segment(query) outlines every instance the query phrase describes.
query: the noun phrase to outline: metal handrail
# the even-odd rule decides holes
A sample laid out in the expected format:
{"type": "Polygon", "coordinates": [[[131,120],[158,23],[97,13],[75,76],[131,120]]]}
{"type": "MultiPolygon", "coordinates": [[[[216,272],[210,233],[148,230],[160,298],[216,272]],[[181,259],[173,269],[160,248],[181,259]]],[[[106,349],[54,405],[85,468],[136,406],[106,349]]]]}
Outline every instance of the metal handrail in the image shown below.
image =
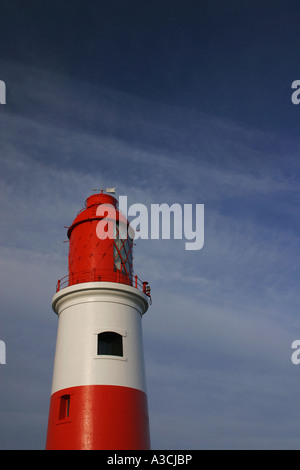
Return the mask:
{"type": "Polygon", "coordinates": [[[57,281],[56,292],[58,292],[62,289],[69,286],[85,282],[115,282],[129,285],[138,289],[145,293],[151,300],[150,291],[149,287],[148,282],[144,282],[139,279],[137,275],[129,274],[131,275],[125,274],[119,270],[111,270],[95,269],[90,270],[82,271],[71,273],[65,276],[57,281]]]}

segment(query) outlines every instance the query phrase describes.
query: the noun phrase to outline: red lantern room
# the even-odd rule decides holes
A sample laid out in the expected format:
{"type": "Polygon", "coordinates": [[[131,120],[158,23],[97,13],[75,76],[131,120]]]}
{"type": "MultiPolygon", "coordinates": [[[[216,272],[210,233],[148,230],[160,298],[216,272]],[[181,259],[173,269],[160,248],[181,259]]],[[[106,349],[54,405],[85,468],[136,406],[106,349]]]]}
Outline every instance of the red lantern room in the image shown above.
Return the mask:
{"type": "Polygon", "coordinates": [[[68,285],[78,284],[78,283],[99,281],[110,282],[118,282],[130,285],[134,285],[132,255],[133,241],[128,234],[129,223],[122,213],[117,208],[117,200],[112,196],[103,192],[87,197],[84,209],[80,211],[67,232],[70,241],[69,254],[69,268],[68,285]]]}

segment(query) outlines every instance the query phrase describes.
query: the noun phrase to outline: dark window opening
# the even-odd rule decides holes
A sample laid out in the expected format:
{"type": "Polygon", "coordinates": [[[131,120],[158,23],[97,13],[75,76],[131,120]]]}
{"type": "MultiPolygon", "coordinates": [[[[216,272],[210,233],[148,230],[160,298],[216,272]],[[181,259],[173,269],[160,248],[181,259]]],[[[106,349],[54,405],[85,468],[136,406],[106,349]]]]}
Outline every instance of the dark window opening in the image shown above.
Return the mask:
{"type": "Polygon", "coordinates": [[[122,337],[120,334],[113,332],[105,332],[98,334],[97,355],[106,355],[123,356],[123,342],[122,337]]]}
{"type": "Polygon", "coordinates": [[[60,398],[59,417],[60,420],[68,418],[70,414],[70,395],[65,395],[61,397],[60,398]]]}

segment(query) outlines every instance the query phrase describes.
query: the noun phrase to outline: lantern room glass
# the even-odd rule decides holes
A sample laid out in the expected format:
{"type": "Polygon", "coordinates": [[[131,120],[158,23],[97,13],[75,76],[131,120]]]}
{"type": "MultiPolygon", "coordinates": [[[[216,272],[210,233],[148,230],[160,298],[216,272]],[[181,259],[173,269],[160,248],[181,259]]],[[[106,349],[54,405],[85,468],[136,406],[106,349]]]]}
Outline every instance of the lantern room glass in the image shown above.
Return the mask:
{"type": "Polygon", "coordinates": [[[127,276],[131,279],[133,270],[132,263],[133,259],[132,258],[132,253],[133,241],[128,234],[126,229],[124,233],[124,227],[121,227],[121,231],[120,229],[119,222],[116,225],[116,236],[114,242],[114,265],[115,269],[121,271],[121,273],[127,276]],[[127,238],[123,237],[127,236],[127,238]]]}

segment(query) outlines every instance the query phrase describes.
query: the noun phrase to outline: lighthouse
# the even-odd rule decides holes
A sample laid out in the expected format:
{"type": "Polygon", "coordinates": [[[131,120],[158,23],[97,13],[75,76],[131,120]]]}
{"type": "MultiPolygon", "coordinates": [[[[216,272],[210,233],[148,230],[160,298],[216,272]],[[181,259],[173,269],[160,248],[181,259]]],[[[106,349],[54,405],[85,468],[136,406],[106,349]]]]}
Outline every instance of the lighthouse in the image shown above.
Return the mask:
{"type": "Polygon", "coordinates": [[[142,282],[133,271],[133,238],[128,221],[118,209],[116,198],[104,190],[87,198],[84,209],[79,212],[68,230],[69,246],[68,275],[57,282],[57,288],[51,305],[58,318],[58,325],[46,444],[47,450],[137,450],[150,448],[150,438],[142,334],[142,318],[149,306],[150,290],[147,282],[142,282]]]}

